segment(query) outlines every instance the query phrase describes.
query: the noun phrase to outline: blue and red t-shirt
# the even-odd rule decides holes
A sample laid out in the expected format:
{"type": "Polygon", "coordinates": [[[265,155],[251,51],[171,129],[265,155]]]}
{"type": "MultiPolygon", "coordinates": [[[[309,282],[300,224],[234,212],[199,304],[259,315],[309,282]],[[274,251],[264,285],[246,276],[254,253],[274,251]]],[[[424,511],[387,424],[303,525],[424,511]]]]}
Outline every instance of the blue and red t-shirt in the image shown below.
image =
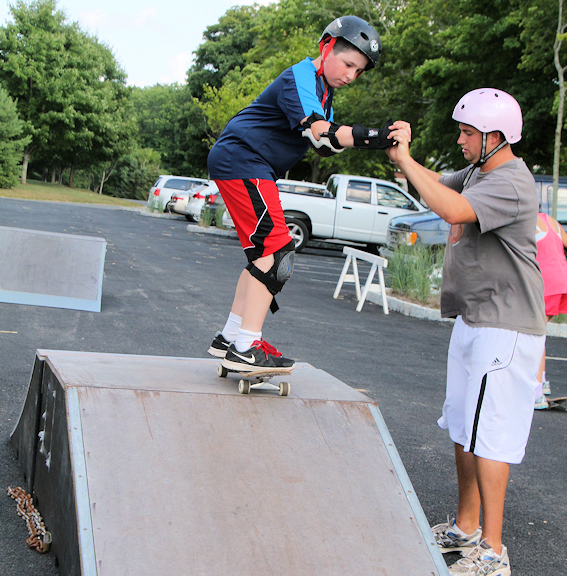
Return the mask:
{"type": "Polygon", "coordinates": [[[309,147],[308,139],[302,137],[300,122],[314,112],[323,116],[329,121],[333,121],[332,99],[334,90],[330,87],[324,103],[325,88],[322,79],[316,75],[316,69],[311,58],[307,58],[286,70],[267,87],[252,104],[234,116],[229,122],[208,156],[208,170],[212,179],[221,180],[256,178],[278,180],[305,155],[309,147]]]}

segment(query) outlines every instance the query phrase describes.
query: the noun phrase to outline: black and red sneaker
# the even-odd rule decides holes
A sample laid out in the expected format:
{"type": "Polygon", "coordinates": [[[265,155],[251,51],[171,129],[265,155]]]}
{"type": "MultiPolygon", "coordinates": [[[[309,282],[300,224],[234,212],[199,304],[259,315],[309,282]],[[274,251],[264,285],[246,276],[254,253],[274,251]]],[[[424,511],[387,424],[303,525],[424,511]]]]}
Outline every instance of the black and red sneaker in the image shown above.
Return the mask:
{"type": "Polygon", "coordinates": [[[291,370],[295,367],[295,361],[284,357],[279,351],[264,340],[258,340],[253,343],[252,347],[244,352],[238,352],[232,342],[229,346],[225,357],[222,361],[222,365],[227,369],[245,372],[263,371],[268,370],[276,372],[282,371],[283,372],[291,370]]]}
{"type": "Polygon", "coordinates": [[[220,331],[215,334],[214,339],[210,347],[207,352],[211,355],[220,358],[224,358],[227,350],[230,344],[230,342],[226,340],[220,331]]]}

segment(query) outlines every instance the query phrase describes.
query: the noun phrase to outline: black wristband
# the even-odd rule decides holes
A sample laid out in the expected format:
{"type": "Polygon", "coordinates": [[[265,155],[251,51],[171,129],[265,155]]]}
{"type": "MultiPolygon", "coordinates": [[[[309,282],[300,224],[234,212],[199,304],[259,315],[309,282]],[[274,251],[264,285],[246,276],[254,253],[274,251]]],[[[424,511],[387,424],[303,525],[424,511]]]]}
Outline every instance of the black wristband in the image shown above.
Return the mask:
{"type": "Polygon", "coordinates": [[[393,124],[393,120],[389,119],[385,124],[384,128],[380,129],[368,129],[361,125],[353,125],[352,130],[355,148],[376,149],[386,149],[393,145],[393,140],[387,138],[391,131],[388,127],[393,124]]]}

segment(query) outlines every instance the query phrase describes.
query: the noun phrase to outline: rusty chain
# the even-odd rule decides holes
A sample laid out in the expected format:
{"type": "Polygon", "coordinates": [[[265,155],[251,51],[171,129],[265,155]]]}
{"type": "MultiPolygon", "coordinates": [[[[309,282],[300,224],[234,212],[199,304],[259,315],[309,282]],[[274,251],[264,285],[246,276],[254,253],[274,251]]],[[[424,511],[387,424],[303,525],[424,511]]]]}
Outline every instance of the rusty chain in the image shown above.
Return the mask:
{"type": "Polygon", "coordinates": [[[42,554],[48,552],[51,544],[51,535],[46,529],[41,516],[38,511],[34,506],[32,497],[20,487],[13,488],[8,487],[7,492],[10,497],[16,501],[17,505],[17,514],[25,520],[30,537],[26,540],[27,545],[42,554]]]}

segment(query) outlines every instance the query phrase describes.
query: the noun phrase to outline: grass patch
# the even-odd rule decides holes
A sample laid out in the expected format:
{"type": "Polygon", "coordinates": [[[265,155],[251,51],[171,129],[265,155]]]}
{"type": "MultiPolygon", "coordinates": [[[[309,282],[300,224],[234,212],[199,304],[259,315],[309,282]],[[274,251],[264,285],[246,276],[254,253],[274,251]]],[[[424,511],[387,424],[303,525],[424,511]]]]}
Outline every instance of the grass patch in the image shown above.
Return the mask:
{"type": "Polygon", "coordinates": [[[166,205],[161,197],[158,197],[156,201],[156,197],[155,195],[150,198],[150,201],[148,207],[149,211],[152,213],[156,211],[161,214],[164,213],[166,205]]]}
{"type": "Polygon", "coordinates": [[[215,220],[215,226],[220,229],[225,229],[225,227],[222,222],[223,217],[225,210],[226,210],[224,206],[218,206],[215,211],[214,222],[215,220]]]}
{"type": "Polygon", "coordinates": [[[206,204],[203,209],[201,213],[201,218],[199,222],[199,225],[205,227],[210,227],[213,221],[214,215],[209,205],[206,204]]]}
{"type": "Polygon", "coordinates": [[[563,324],[567,323],[567,314],[560,314],[556,316],[551,318],[550,322],[556,323],[559,324],[563,324]]]}
{"type": "Polygon", "coordinates": [[[439,307],[439,288],[440,270],[443,261],[444,251],[435,250],[419,245],[409,246],[401,245],[396,247],[393,255],[388,260],[388,278],[392,292],[419,304],[432,307],[439,307]]]}
{"type": "Polygon", "coordinates": [[[18,184],[10,189],[0,189],[0,197],[28,200],[51,201],[76,203],[136,207],[140,207],[140,204],[127,199],[117,198],[102,194],[97,194],[92,191],[43,182],[29,180],[26,185],[18,184]]]}

